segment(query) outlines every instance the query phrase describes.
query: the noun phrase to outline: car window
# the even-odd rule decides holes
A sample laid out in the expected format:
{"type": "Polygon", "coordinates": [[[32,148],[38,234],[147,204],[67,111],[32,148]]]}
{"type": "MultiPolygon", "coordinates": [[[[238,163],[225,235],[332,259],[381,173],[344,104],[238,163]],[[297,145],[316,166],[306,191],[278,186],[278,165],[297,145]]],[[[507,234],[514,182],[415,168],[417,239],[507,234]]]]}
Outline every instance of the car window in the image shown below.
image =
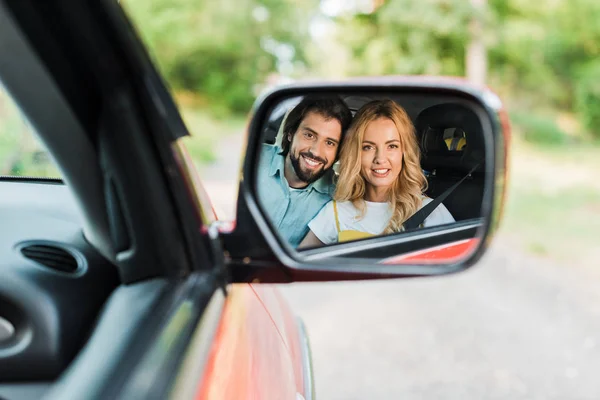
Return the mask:
{"type": "Polygon", "coordinates": [[[38,138],[37,134],[6,89],[0,84],[0,176],[5,177],[59,178],[60,174],[49,153],[38,138]]]}

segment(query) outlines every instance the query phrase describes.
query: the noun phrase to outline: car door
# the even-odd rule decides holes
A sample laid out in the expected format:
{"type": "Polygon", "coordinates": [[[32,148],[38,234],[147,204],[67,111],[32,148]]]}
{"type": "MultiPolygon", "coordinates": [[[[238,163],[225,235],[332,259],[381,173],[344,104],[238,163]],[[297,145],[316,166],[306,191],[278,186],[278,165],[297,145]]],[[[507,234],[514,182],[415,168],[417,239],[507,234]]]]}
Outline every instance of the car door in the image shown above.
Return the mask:
{"type": "MultiPolygon", "coordinates": [[[[61,291],[65,305],[58,306],[60,286],[47,287],[38,300],[29,289],[10,294],[18,304],[37,300],[37,308],[56,308],[56,325],[50,324],[49,336],[71,337],[68,320],[72,307],[80,307],[92,300],[102,303],[101,311],[77,335],[84,344],[73,359],[64,357],[59,346],[56,356],[62,361],[44,377],[36,376],[36,354],[21,358],[33,367],[13,379],[0,383],[0,389],[8,399],[37,385],[47,398],[166,398],[184,373],[188,387],[196,387],[201,377],[181,368],[191,341],[199,333],[203,339],[194,349],[194,359],[207,360],[221,318],[227,295],[222,249],[217,238],[209,233],[214,220],[210,206],[189,181],[190,172],[182,159],[177,140],[187,132],[167,91],[117,3],[108,1],[72,4],[62,1],[39,2],[8,1],[0,3],[0,79],[54,158],[62,176],[57,190],[69,200],[62,207],[76,207],[81,215],[79,232],[85,244],[72,243],[68,245],[91,247],[102,260],[118,269],[118,284],[105,295],[61,291]]],[[[22,177],[14,181],[37,197],[43,212],[50,212],[43,198],[48,195],[47,182],[22,177]]],[[[24,285],[46,279],[42,274],[30,273],[24,285]]],[[[43,236],[35,221],[31,225],[31,240],[43,236]]],[[[8,278],[17,272],[4,272],[8,278]]],[[[241,292],[252,290],[247,284],[241,292]]]]}

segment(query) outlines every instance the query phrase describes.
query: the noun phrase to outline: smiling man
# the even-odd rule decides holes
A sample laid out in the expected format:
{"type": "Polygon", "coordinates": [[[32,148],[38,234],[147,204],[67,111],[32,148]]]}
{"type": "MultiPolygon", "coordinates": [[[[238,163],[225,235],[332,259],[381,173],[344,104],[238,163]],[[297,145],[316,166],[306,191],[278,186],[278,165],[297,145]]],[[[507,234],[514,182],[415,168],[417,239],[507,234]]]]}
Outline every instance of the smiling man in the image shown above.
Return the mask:
{"type": "Polygon", "coordinates": [[[339,97],[307,97],[291,110],[284,123],[281,147],[265,144],[262,151],[258,175],[258,191],[261,204],[274,225],[280,233],[293,247],[297,247],[308,231],[308,223],[331,198],[334,190],[332,167],[337,158],[341,143],[352,118],[351,112],[339,97]]]}

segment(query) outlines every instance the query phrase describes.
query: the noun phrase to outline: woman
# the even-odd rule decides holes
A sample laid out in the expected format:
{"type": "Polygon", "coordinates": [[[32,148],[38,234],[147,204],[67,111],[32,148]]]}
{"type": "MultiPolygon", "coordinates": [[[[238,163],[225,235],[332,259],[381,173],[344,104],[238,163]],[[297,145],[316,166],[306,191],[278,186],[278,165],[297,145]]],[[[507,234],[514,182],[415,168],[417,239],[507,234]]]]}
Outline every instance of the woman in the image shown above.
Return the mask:
{"type": "MultiPolygon", "coordinates": [[[[319,213],[309,224],[310,231],[298,247],[309,247],[335,243],[402,231],[404,222],[422,207],[433,200],[423,195],[427,182],[420,165],[420,155],[413,125],[405,110],[391,100],[378,100],[366,104],[357,113],[349,129],[340,153],[340,173],[333,201],[328,202],[319,213]]],[[[423,223],[424,227],[454,222],[454,218],[441,203],[423,223]]]]}

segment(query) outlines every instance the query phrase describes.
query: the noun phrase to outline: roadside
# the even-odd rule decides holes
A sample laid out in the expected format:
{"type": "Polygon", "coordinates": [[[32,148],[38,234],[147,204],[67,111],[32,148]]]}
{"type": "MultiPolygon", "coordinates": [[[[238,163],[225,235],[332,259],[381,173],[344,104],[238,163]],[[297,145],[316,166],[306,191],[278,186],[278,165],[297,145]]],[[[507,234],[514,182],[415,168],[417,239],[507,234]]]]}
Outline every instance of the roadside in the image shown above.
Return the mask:
{"type": "Polygon", "coordinates": [[[598,278],[590,278],[583,269],[572,269],[566,274],[564,266],[522,253],[499,236],[479,265],[462,273],[444,277],[399,280],[293,284],[279,286],[293,309],[304,321],[311,341],[318,397],[335,400],[367,399],[594,399],[598,397],[596,372],[600,367],[600,295],[598,278]]]}
{"type": "Polygon", "coordinates": [[[600,167],[600,147],[591,144],[583,145],[540,146],[536,147],[514,140],[510,172],[510,184],[504,218],[501,225],[501,236],[514,247],[547,260],[553,260],[567,266],[578,264],[594,268],[600,255],[598,240],[600,229],[600,183],[595,176],[600,167]]]}
{"type": "Polygon", "coordinates": [[[242,158],[242,151],[245,141],[245,137],[243,131],[239,131],[223,137],[218,141],[215,150],[217,157],[216,161],[208,164],[198,164],[199,173],[206,190],[220,219],[227,220],[231,220],[235,219],[235,211],[238,188],[236,184],[239,179],[242,158]]]}

